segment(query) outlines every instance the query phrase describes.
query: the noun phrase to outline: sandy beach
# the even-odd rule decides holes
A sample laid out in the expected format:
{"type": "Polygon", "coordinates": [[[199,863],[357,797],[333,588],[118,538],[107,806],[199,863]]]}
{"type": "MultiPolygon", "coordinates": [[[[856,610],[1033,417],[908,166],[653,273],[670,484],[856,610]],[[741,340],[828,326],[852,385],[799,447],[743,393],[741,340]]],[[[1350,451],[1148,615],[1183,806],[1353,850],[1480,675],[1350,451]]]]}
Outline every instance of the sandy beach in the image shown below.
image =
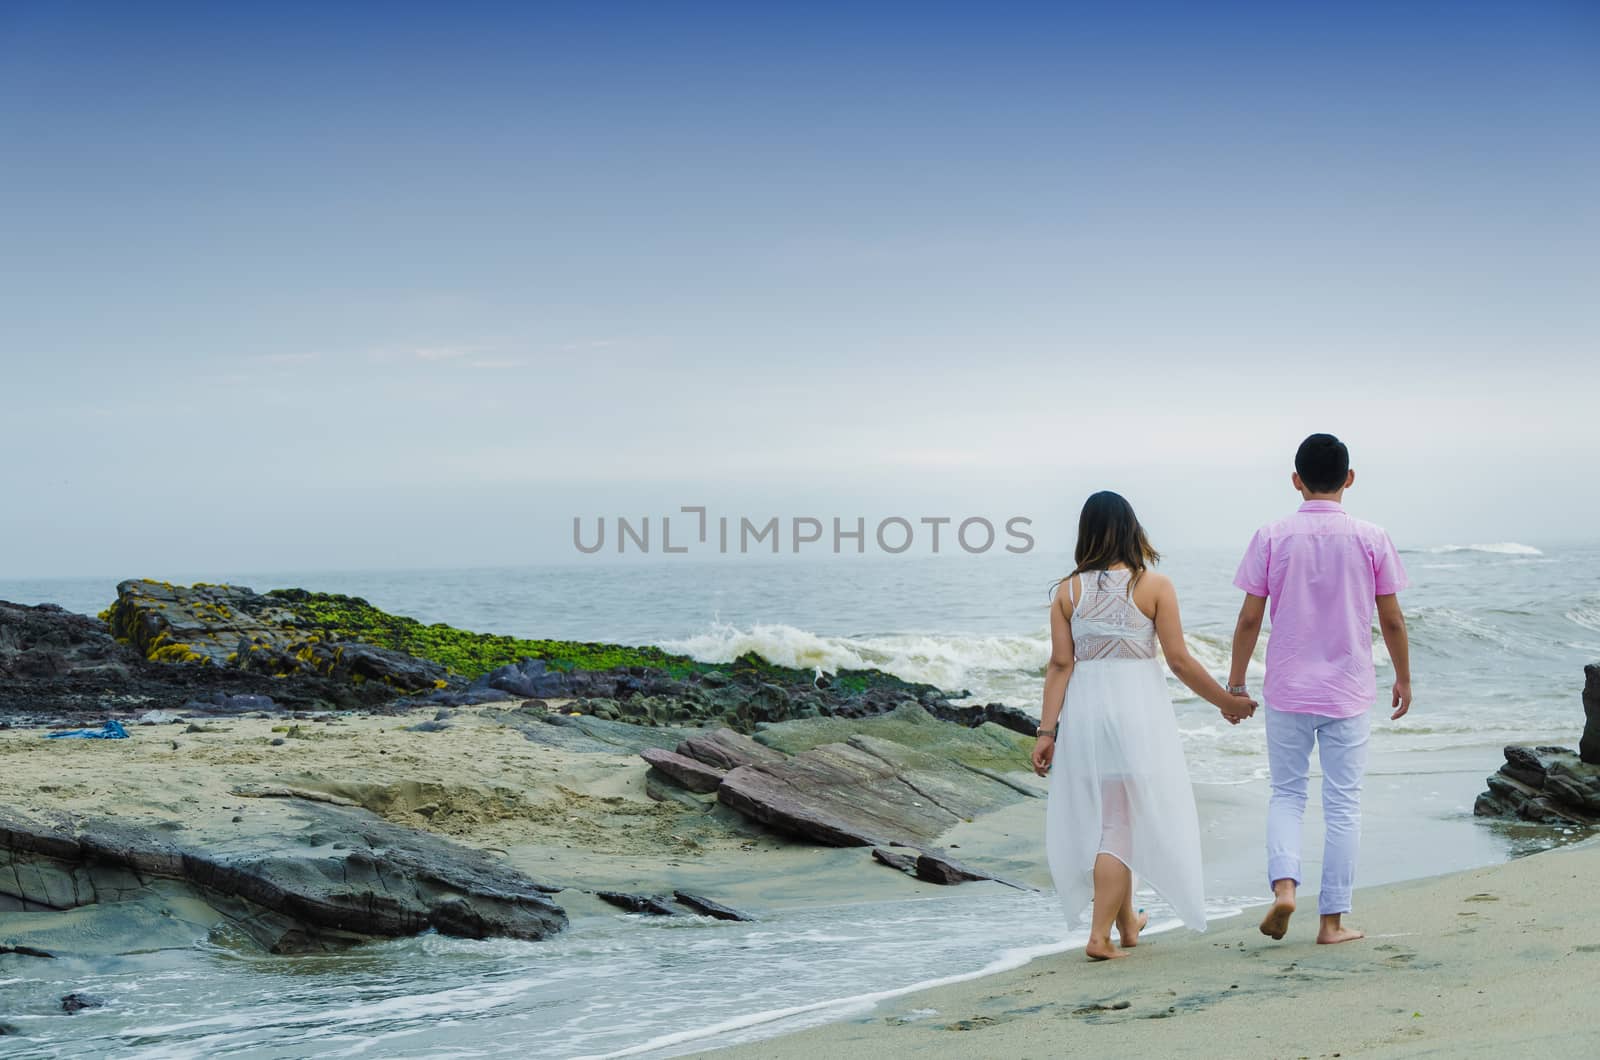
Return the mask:
{"type": "MultiPolygon", "coordinates": [[[[635,753],[567,749],[526,739],[503,718],[517,701],[456,709],[444,731],[414,731],[427,715],[336,714],[312,720],[245,716],[130,727],[130,740],[46,740],[44,729],[0,729],[0,805],[25,815],[63,814],[107,818],[227,843],[278,827],[272,797],[290,793],[356,804],[395,824],[424,830],[498,855],[523,872],[564,885],[560,901],[573,916],[617,914],[587,892],[599,889],[660,892],[681,888],[705,892],[734,905],[760,909],[948,894],[950,889],[878,867],[861,847],[823,847],[784,836],[714,803],[652,798],[647,789],[648,766],[635,753]]],[[[998,871],[1046,882],[1033,848],[1039,801],[1029,799],[962,826],[950,840],[998,871]]],[[[10,933],[55,938],[54,914],[13,914],[10,933]]],[[[1019,771],[1014,782],[1026,785],[1032,777],[1019,771]]]]}
{"type": "Polygon", "coordinates": [[[1204,935],[1178,932],[1149,937],[1127,960],[1092,964],[1076,951],[1042,958],[1014,971],[902,995],[854,1018],[765,1041],[695,1055],[720,1058],[889,1057],[923,1056],[1041,1058],[1066,1054],[1123,1057],[1174,1055],[1217,1057],[1418,1057],[1593,1056],[1600,1039],[1588,1016],[1600,967],[1600,924],[1593,915],[1593,887],[1600,870],[1600,843],[1592,841],[1492,867],[1360,891],[1352,923],[1365,927],[1368,939],[1339,946],[1316,946],[1314,902],[1304,903],[1287,939],[1275,943],[1258,933],[1259,909],[1213,924],[1204,935]]]}

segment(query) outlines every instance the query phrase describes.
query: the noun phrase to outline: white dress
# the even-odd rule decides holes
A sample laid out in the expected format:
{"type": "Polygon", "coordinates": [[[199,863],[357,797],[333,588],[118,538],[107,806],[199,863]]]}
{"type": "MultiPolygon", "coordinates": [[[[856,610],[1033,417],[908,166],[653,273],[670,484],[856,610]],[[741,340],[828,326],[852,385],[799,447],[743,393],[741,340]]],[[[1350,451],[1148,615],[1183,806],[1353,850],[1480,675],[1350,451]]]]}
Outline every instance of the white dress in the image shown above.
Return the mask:
{"type": "Polygon", "coordinates": [[[1065,911],[1075,924],[1086,922],[1093,894],[1092,869],[1098,853],[1112,853],[1133,871],[1136,886],[1150,885],[1190,928],[1204,932],[1206,925],[1198,817],[1171,701],[1158,655],[1153,622],[1131,601],[1128,570],[1087,571],[1081,575],[1082,599],[1073,601],[1072,627],[1076,661],[1066,690],[1049,782],[1045,837],[1048,863],[1065,911]]]}

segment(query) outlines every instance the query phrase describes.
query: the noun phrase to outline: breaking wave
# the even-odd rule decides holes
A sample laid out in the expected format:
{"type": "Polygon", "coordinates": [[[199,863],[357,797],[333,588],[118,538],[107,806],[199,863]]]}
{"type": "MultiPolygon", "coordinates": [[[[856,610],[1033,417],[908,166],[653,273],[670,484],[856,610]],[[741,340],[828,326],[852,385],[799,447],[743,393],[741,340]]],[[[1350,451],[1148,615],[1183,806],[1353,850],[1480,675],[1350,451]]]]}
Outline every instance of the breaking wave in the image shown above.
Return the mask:
{"type": "MultiPolygon", "coordinates": [[[[661,642],[659,647],[708,663],[726,663],[750,651],[778,665],[831,673],[844,669],[877,668],[907,681],[928,683],[951,693],[966,691],[976,701],[996,701],[1036,711],[1051,644],[1046,632],[1028,635],[978,635],[915,633],[840,636],[820,634],[781,624],[758,624],[746,629],[719,622],[702,634],[661,642]]],[[[1193,655],[1214,674],[1226,671],[1231,649],[1228,639],[1186,632],[1186,641],[1193,655]]],[[[1251,662],[1250,679],[1258,683],[1262,672],[1258,661],[1251,662]]],[[[1188,690],[1172,682],[1175,699],[1190,698],[1188,690]]]]}

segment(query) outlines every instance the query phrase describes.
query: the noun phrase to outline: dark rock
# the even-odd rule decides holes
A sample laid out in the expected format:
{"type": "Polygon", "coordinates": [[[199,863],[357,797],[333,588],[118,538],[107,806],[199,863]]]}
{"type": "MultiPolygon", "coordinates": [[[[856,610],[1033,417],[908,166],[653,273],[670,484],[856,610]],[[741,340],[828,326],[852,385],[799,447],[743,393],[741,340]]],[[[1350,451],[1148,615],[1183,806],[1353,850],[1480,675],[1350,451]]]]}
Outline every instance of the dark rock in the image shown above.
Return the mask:
{"type": "Polygon", "coordinates": [[[1013,882],[975,868],[943,855],[924,851],[915,858],[915,874],[919,879],[939,884],[951,885],[969,881],[986,880],[997,882],[1021,890],[1037,890],[1029,886],[1013,882]]]}
{"type": "Polygon", "coordinates": [[[1592,814],[1600,814],[1600,766],[1595,766],[1573,759],[1570,755],[1564,759],[1557,759],[1551,763],[1546,775],[1544,789],[1551,798],[1566,806],[1592,814]]]}
{"type": "Polygon", "coordinates": [[[677,915],[676,911],[663,896],[640,895],[613,891],[595,891],[596,896],[610,904],[623,908],[631,912],[650,915],[677,915]]]}
{"type": "Polygon", "coordinates": [[[44,950],[24,945],[0,945],[0,955],[9,954],[45,959],[54,959],[55,955],[44,950]]]}
{"type": "Polygon", "coordinates": [[[754,917],[707,898],[675,889],[674,897],[685,906],[697,913],[719,919],[735,921],[754,921],[754,917]]]}
{"type": "Polygon", "coordinates": [[[281,737],[274,737],[269,742],[269,746],[284,746],[287,741],[281,737]]]}
{"type": "Polygon", "coordinates": [[[1029,737],[1037,737],[1038,721],[1020,709],[997,703],[991,703],[980,706],[953,706],[939,697],[929,697],[921,702],[922,707],[941,720],[954,722],[974,728],[986,722],[991,722],[1029,737]]]}
{"type": "Polygon", "coordinates": [[[1536,749],[1515,745],[1505,746],[1503,751],[1506,762],[1501,768],[1502,773],[1537,788],[1544,784],[1549,765],[1557,753],[1571,754],[1559,748],[1540,748],[1536,749]]]}
{"type": "Polygon", "coordinates": [[[449,672],[439,664],[397,651],[353,641],[327,641],[314,638],[302,641],[293,641],[282,647],[266,641],[240,643],[236,666],[246,671],[274,676],[299,673],[318,675],[335,681],[357,685],[373,684],[400,693],[429,689],[441,689],[449,683],[449,672]]]}
{"type": "Polygon", "coordinates": [[[80,992],[72,992],[61,998],[61,1009],[70,1015],[83,1010],[104,1007],[105,1002],[97,996],[80,992]]]}
{"type": "Polygon", "coordinates": [[[1506,762],[1499,771],[1486,779],[1487,791],[1479,795],[1474,804],[1474,815],[1490,817],[1515,817],[1537,823],[1600,826],[1600,767],[1585,764],[1571,749],[1549,746],[1535,747],[1509,746],[1504,749],[1506,762]]]}
{"type": "Polygon", "coordinates": [[[915,854],[905,854],[896,852],[880,847],[873,847],[871,854],[872,858],[880,863],[912,875],[916,875],[917,863],[917,858],[915,854]]]}
{"type": "Polygon", "coordinates": [[[514,698],[496,689],[478,688],[455,689],[454,687],[436,690],[416,698],[416,703],[453,708],[481,705],[489,703],[502,703],[514,698]]]}
{"type": "Polygon", "coordinates": [[[293,799],[270,802],[283,816],[267,836],[227,841],[223,854],[189,838],[180,843],[156,832],[111,821],[37,821],[0,813],[0,907],[29,911],[78,908],[104,901],[128,901],[143,895],[151,878],[179,881],[271,952],[286,953],[332,949],[368,938],[412,935],[428,929],[463,937],[542,939],[563,929],[567,916],[547,896],[558,888],[532,879],[484,853],[386,822],[363,810],[293,799]]]}
{"type": "Polygon", "coordinates": [[[149,661],[133,645],[117,642],[105,622],[51,605],[25,606],[0,601],[0,715],[18,723],[41,724],[59,720],[73,726],[108,716],[132,717],[154,710],[224,713],[231,697],[259,696],[261,706],[242,709],[313,708],[376,708],[393,699],[393,689],[357,686],[307,674],[280,679],[215,665],[175,665],[149,661]]]}
{"type": "Polygon", "coordinates": [[[1585,764],[1600,766],[1600,662],[1585,666],[1585,685],[1582,700],[1586,721],[1579,747],[1580,760],[1585,764]]]}
{"type": "Polygon", "coordinates": [[[499,667],[479,677],[471,683],[468,690],[490,690],[521,698],[548,697],[562,697],[568,694],[567,674],[548,670],[546,661],[529,657],[519,662],[499,667]]]}
{"type": "Polygon", "coordinates": [[[677,753],[663,749],[650,747],[640,751],[640,757],[690,791],[703,793],[715,791],[725,775],[725,771],[677,753]]]}
{"type": "Polygon", "coordinates": [[[428,733],[444,731],[453,727],[450,723],[436,720],[428,720],[406,727],[407,731],[428,733]]]}
{"type": "Polygon", "coordinates": [[[725,771],[745,765],[774,764],[782,761],[788,756],[783,752],[760,744],[750,737],[722,726],[705,734],[693,736],[679,743],[676,748],[676,753],[725,771]]]}

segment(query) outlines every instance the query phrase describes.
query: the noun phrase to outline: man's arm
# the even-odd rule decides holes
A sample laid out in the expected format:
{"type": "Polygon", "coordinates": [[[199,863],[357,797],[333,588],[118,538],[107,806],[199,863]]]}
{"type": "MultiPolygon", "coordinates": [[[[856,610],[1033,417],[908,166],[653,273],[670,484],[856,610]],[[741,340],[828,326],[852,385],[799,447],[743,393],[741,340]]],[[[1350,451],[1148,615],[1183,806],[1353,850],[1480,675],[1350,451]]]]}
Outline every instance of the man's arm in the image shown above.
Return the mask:
{"type": "Polygon", "coordinates": [[[1397,720],[1407,713],[1411,703],[1411,675],[1409,661],[1409,642],[1405,623],[1396,594],[1376,596],[1379,626],[1395,673],[1395,680],[1392,693],[1392,720],[1397,720]]]}
{"type": "Polygon", "coordinates": [[[1232,644],[1232,654],[1229,683],[1233,687],[1240,687],[1246,683],[1247,669],[1255,651],[1264,619],[1267,598],[1246,593],[1237,621],[1232,644]]]}

